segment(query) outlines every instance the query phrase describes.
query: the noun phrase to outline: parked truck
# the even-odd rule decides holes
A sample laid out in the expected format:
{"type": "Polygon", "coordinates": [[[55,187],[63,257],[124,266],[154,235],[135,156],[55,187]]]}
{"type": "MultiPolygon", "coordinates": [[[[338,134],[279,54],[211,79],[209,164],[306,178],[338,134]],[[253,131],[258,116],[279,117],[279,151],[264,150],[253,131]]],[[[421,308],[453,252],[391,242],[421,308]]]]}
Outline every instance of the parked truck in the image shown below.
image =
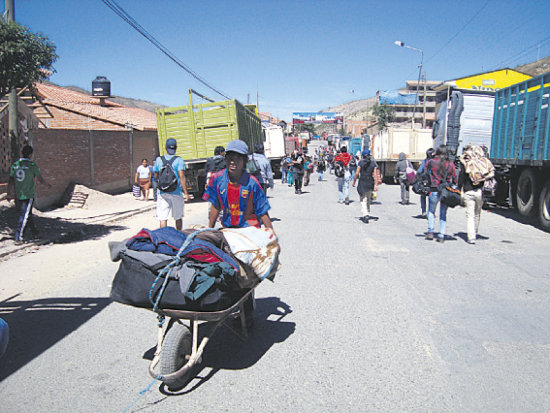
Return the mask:
{"type": "Polygon", "coordinates": [[[550,97],[550,71],[542,75],[497,91],[494,104],[494,114],[490,147],[491,160],[497,169],[498,183],[501,187],[500,195],[508,193],[510,203],[524,216],[538,214],[540,225],[545,231],[550,231],[550,116],[549,111],[550,97]]]}
{"type": "Polygon", "coordinates": [[[249,150],[253,149],[255,143],[263,143],[261,121],[259,117],[235,99],[231,100],[196,104],[192,103],[192,94],[197,92],[189,90],[189,105],[177,107],[157,109],[157,119],[159,150],[160,155],[166,154],[165,146],[166,140],[172,138],[177,141],[177,154],[187,163],[185,172],[188,189],[196,199],[202,195],[206,181],[205,166],[207,158],[212,157],[216,146],[226,146],[231,140],[240,139],[247,143],[249,150]]]}
{"type": "Polygon", "coordinates": [[[501,205],[509,205],[517,209],[521,215],[526,216],[538,214],[540,225],[545,231],[550,231],[550,118],[548,111],[550,88],[550,72],[495,91],[463,90],[456,88],[450,88],[445,98],[439,105],[439,110],[434,129],[434,148],[445,142],[450,151],[453,159],[460,155],[463,147],[471,143],[486,147],[490,154],[490,158],[496,169],[497,189],[494,197],[488,200],[501,205]]]}
{"type": "Polygon", "coordinates": [[[432,138],[432,130],[428,129],[388,127],[379,132],[371,138],[371,148],[372,154],[379,166],[382,177],[386,182],[390,182],[394,177],[396,165],[401,152],[405,153],[407,157],[416,168],[426,156],[425,153],[428,148],[432,147],[433,143],[432,138]]]}
{"type": "Polygon", "coordinates": [[[265,155],[270,161],[273,173],[276,177],[280,176],[281,168],[281,161],[285,154],[285,142],[283,130],[280,126],[271,124],[262,124],[264,145],[265,155]]]}

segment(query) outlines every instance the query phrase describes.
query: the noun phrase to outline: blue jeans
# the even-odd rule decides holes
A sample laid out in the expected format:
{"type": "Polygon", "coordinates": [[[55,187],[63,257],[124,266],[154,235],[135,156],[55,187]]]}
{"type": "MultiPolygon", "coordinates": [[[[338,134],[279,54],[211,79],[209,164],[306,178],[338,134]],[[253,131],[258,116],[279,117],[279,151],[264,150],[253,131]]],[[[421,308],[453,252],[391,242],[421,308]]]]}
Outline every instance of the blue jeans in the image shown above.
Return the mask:
{"type": "Polygon", "coordinates": [[[422,214],[426,214],[426,198],[428,198],[424,195],[420,195],[420,199],[421,207],[422,214]]]}
{"type": "Polygon", "coordinates": [[[350,177],[339,177],[338,179],[337,177],[338,186],[338,190],[339,202],[344,202],[344,199],[348,199],[349,197],[349,189],[350,177]]]}
{"type": "Polygon", "coordinates": [[[318,171],[318,177],[319,181],[322,181],[323,179],[323,171],[318,171]]]}
{"type": "Polygon", "coordinates": [[[438,192],[431,192],[428,198],[428,233],[434,233],[435,221],[435,211],[438,203],[440,203],[439,228],[439,238],[444,238],[445,237],[447,205],[439,202],[440,200],[440,196],[438,192]]]}
{"type": "Polygon", "coordinates": [[[287,174],[288,172],[286,170],[282,170],[282,173],[281,182],[284,183],[286,182],[287,174]]]}

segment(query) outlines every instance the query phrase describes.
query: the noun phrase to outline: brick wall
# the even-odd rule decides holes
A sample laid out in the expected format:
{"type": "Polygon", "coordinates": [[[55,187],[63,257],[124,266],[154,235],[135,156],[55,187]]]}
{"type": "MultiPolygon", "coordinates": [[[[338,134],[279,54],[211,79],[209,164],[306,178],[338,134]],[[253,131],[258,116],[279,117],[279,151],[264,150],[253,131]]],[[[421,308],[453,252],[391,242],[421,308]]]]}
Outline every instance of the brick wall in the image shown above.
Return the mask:
{"type": "Polygon", "coordinates": [[[58,203],[69,185],[73,183],[81,184],[101,191],[113,193],[129,190],[135,173],[135,169],[139,164],[142,158],[152,158],[152,154],[158,153],[157,136],[155,131],[142,132],[138,131],[99,131],[48,129],[35,129],[32,134],[34,149],[34,158],[47,182],[51,184],[51,189],[37,183],[37,199],[36,204],[38,208],[44,208],[58,203]],[[130,146],[133,147],[133,164],[130,163],[130,146]],[[133,137],[133,145],[129,143],[133,137]],[[89,150],[93,145],[93,153],[89,150]]]}

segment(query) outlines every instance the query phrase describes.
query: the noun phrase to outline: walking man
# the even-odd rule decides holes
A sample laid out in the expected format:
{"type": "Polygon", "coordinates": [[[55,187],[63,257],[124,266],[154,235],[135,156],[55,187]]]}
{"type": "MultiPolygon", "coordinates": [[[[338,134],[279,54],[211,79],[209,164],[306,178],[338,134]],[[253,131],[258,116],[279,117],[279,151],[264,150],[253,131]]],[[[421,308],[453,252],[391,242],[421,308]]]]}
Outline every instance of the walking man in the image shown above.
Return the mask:
{"type": "Polygon", "coordinates": [[[50,188],[50,184],[46,183],[42,176],[38,167],[31,159],[33,148],[27,145],[22,148],[22,158],[11,165],[8,193],[9,197],[15,199],[16,207],[19,211],[18,227],[15,236],[15,243],[20,244],[24,242],[24,235],[27,225],[34,237],[38,237],[38,232],[35,226],[32,212],[35,196],[35,178],[41,183],[50,188]]]}
{"type": "Polygon", "coordinates": [[[338,203],[344,203],[349,206],[349,186],[351,175],[348,167],[351,157],[347,152],[347,148],[344,146],[334,160],[335,168],[335,173],[337,177],[339,198],[338,203]],[[343,172],[336,172],[336,164],[341,163],[343,166],[343,172]]]}
{"type": "Polygon", "coordinates": [[[175,155],[177,147],[177,143],[175,139],[168,139],[165,146],[167,155],[159,156],[155,162],[155,177],[158,183],[157,216],[160,222],[160,227],[166,227],[170,212],[175,221],[176,229],[181,230],[183,221],[185,201],[189,201],[189,196],[184,172],[185,170],[185,163],[180,157],[175,155]]]}
{"type": "Polygon", "coordinates": [[[357,188],[360,198],[361,208],[363,217],[362,218],[363,222],[368,224],[370,217],[370,207],[372,200],[373,191],[377,191],[377,185],[375,180],[376,172],[378,166],[371,156],[370,150],[366,149],[362,152],[363,159],[358,163],[352,185],[354,188],[357,181],[359,179],[359,184],[357,188]]]}
{"type": "Polygon", "coordinates": [[[409,205],[410,185],[407,176],[407,168],[412,168],[412,165],[409,160],[406,159],[406,155],[403,151],[399,155],[399,159],[396,165],[394,180],[395,183],[399,182],[401,189],[401,205],[409,205]]]}
{"type": "Polygon", "coordinates": [[[259,181],[267,196],[267,189],[268,187],[273,189],[274,185],[273,178],[273,174],[270,161],[264,154],[264,148],[263,144],[259,143],[254,146],[254,152],[251,156],[260,171],[259,181]]]}

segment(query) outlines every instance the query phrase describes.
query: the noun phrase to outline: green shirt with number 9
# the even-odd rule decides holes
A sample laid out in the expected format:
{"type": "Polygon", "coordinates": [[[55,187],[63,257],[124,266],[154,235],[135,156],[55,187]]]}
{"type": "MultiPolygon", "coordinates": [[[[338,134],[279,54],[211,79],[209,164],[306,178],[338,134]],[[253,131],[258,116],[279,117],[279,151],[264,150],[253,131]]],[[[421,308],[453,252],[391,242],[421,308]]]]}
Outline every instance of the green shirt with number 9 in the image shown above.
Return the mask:
{"type": "Polygon", "coordinates": [[[21,158],[13,164],[10,169],[10,177],[14,178],[16,199],[21,200],[31,199],[35,197],[35,185],[34,178],[41,176],[38,166],[32,161],[25,158],[21,158]]]}

